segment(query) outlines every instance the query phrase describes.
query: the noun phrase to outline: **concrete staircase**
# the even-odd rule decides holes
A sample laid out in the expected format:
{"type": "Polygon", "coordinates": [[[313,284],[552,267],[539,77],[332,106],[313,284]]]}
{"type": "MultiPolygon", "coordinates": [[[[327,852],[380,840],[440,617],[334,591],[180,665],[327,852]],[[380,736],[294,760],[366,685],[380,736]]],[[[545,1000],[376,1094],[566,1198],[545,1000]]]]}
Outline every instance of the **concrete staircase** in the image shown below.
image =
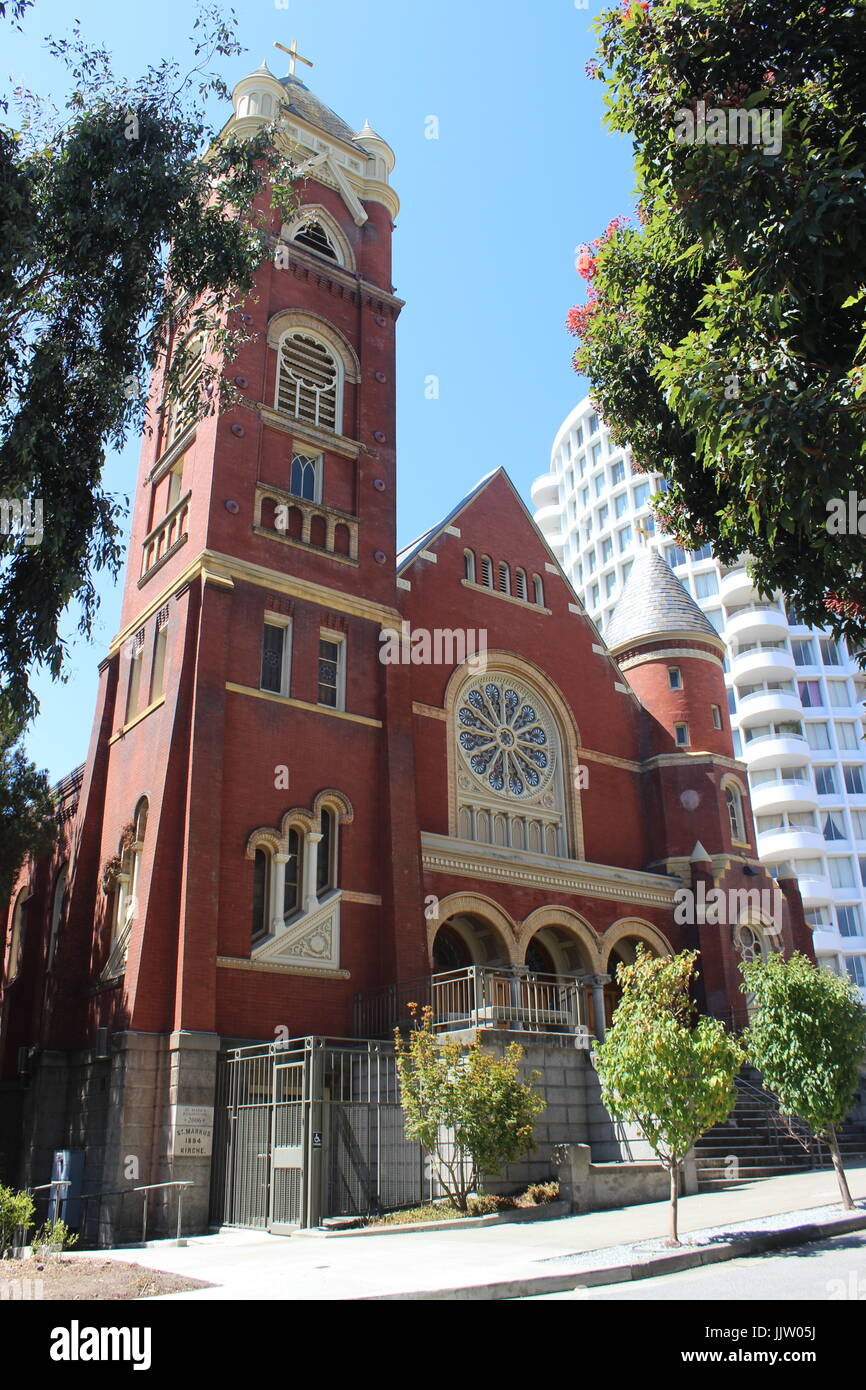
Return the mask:
{"type": "MultiPolygon", "coordinates": [[[[706,1133],[694,1148],[699,1191],[721,1190],[727,1186],[800,1171],[832,1167],[832,1159],[826,1143],[816,1141],[802,1121],[781,1117],[775,1097],[762,1090],[760,1074],[747,1067],[736,1080],[738,1096],[735,1108],[727,1120],[706,1133]]],[[[839,1131],[839,1145],[843,1162],[866,1161],[866,1123],[849,1120],[839,1131]]]]}

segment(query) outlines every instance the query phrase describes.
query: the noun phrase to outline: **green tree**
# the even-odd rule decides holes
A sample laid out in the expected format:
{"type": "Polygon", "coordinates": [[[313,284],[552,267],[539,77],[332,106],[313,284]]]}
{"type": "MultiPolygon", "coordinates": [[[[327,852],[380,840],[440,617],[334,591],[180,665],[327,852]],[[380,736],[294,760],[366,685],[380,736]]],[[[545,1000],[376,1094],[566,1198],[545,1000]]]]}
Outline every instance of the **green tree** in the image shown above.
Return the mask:
{"type": "Polygon", "coordinates": [[[56,841],[58,830],[55,802],[47,776],[27,759],[20,744],[21,723],[11,720],[0,712],[0,904],[7,904],[18,870],[27,854],[36,856],[49,850],[56,841]]]}
{"type": "Polygon", "coordinates": [[[578,268],[589,283],[588,300],[570,314],[569,325],[580,341],[575,360],[618,443],[630,442],[638,467],[664,475],[669,489],[654,505],[666,528],[691,550],[709,541],[724,563],[750,553],[753,578],[763,592],[781,588],[809,621],[830,626],[862,648],[866,626],[863,534],[834,533],[832,501],[854,492],[865,497],[866,405],[864,338],[866,311],[866,7],[844,0],[780,5],[777,0],[658,0],[643,5],[627,2],[598,19],[599,55],[590,72],[605,83],[607,127],[632,139],[636,156],[637,221],[616,220],[579,258],[578,268]]]}
{"type": "Polygon", "coordinates": [[[746,1038],[751,1063],[762,1073],[764,1087],[777,1096],[782,1113],[803,1119],[829,1145],[844,1207],[854,1209],[841,1158],[836,1131],[850,1107],[866,1052],[866,1012],[850,979],[833,974],[798,953],[786,960],[778,954],[742,965],[743,989],[754,998],[754,1012],[746,1038]]]}
{"type": "MultiPolygon", "coordinates": [[[[292,202],[293,167],[272,127],[247,140],[217,135],[204,117],[209,100],[229,95],[212,62],[239,53],[233,21],[206,7],[195,22],[188,72],[174,59],[149,68],[137,82],[115,76],[107,50],[87,46],[76,27],[71,38],[50,42],[51,53],[68,69],[71,90],[61,112],[26,91],[17,93],[18,120],[0,125],[0,501],[43,502],[43,539],[35,545],[14,525],[0,534],[0,699],[18,714],[31,715],[36,707],[27,679],[38,661],[57,679],[64,671],[64,646],[57,629],[61,613],[74,600],[83,632],[90,632],[97,605],[94,577],[99,570],[118,572],[121,501],[106,493],[101,480],[106,451],[154,423],[145,398],[151,368],[169,355],[168,394],[176,390],[190,364],[190,333],[208,330],[210,353],[193,416],[235,399],[220,367],[249,333],[241,311],[274,230],[292,202]]],[[[19,19],[25,6],[16,3],[11,14],[19,19]]]]}
{"type": "Polygon", "coordinates": [[[534,1122],[546,1105],[530,1083],[522,1079],[519,1066],[524,1050],[516,1043],[510,1044],[502,1058],[475,1042],[468,1045],[453,1038],[437,1036],[432,1029],[432,1012],[428,1007],[416,1014],[416,1025],[405,1038],[397,1029],[395,1033],[397,1067],[407,1139],[419,1141],[431,1159],[443,1188],[457,1210],[468,1211],[468,1194],[478,1190],[483,1175],[497,1176],[505,1164],[532,1150],[534,1122]]]}
{"type": "Polygon", "coordinates": [[[718,1020],[705,1016],[696,1019],[690,988],[698,951],[685,951],[673,957],[654,958],[640,946],[633,964],[616,969],[622,995],[605,1040],[595,1053],[604,1104],[614,1119],[637,1122],[660,1163],[670,1174],[670,1207],[669,1244],[678,1245],[678,1209],[679,1171],[682,1160],[704,1132],[727,1118],[736,1101],[734,1078],[744,1060],[744,1051],[718,1020]]]}

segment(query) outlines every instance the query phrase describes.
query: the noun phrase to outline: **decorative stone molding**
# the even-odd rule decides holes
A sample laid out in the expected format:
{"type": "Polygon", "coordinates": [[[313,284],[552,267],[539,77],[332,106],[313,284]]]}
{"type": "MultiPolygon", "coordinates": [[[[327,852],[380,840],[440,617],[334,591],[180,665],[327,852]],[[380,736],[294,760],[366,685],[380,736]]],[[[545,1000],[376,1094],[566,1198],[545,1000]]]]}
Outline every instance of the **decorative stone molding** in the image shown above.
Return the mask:
{"type": "Polygon", "coordinates": [[[581,896],[623,901],[672,909],[679,880],[673,877],[564,859],[557,859],[425,833],[421,837],[423,867],[428,871],[515,884],[545,891],[560,891],[581,896]]]}
{"type": "Polygon", "coordinates": [[[338,970],[340,958],[340,893],[337,889],[333,894],[316,908],[286,924],[271,937],[252,949],[251,959],[257,963],[296,965],[314,965],[321,969],[338,970]]]}

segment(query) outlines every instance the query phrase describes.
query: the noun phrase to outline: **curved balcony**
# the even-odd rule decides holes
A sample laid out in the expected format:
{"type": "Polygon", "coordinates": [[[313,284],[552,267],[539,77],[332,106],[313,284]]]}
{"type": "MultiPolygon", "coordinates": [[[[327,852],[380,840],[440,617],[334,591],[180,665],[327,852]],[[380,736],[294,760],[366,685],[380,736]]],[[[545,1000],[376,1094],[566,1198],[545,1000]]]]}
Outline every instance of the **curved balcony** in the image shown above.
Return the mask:
{"type": "Polygon", "coordinates": [[[814,877],[798,876],[798,884],[805,908],[829,905],[832,901],[832,888],[828,878],[817,872],[814,877]]]}
{"type": "Polygon", "coordinates": [[[751,605],[729,617],[725,626],[725,637],[728,641],[753,639],[754,640],[781,640],[787,636],[789,628],[785,614],[775,605],[760,604],[751,605]]]}
{"type": "Polygon", "coordinates": [[[562,524],[562,510],[558,504],[549,503],[537,509],[534,517],[536,524],[549,541],[553,533],[559,534],[562,524]]]}
{"type": "Polygon", "coordinates": [[[558,503],[559,497],[559,478],[557,474],[552,472],[547,472],[537,477],[532,484],[530,494],[533,507],[537,509],[541,509],[558,503]]]}
{"type": "Polygon", "coordinates": [[[805,738],[793,735],[781,735],[772,734],[744,743],[742,758],[749,769],[763,769],[775,767],[784,767],[807,766],[810,761],[810,751],[805,738]]]}
{"type": "Polygon", "coordinates": [[[792,714],[799,718],[802,714],[802,706],[799,696],[793,692],[774,691],[772,692],[757,692],[744,698],[738,702],[736,718],[740,727],[744,729],[771,720],[785,719],[792,714]]]}
{"type": "Polygon", "coordinates": [[[788,811],[793,813],[816,810],[818,806],[817,796],[811,779],[800,781],[781,781],[751,788],[750,792],[752,809],[755,815],[767,813],[788,811]]]}
{"type": "Polygon", "coordinates": [[[782,828],[761,832],[758,836],[758,854],[762,861],[772,864],[794,857],[823,856],[825,845],[821,832],[815,830],[782,828]]]}
{"type": "Polygon", "coordinates": [[[720,576],[720,596],[724,604],[732,604],[745,603],[756,596],[756,591],[744,567],[740,567],[720,576]]]}
{"type": "Polygon", "coordinates": [[[795,669],[791,653],[785,649],[757,649],[731,656],[729,661],[731,676],[736,684],[753,684],[763,679],[777,679],[781,677],[793,677],[795,669]]]}

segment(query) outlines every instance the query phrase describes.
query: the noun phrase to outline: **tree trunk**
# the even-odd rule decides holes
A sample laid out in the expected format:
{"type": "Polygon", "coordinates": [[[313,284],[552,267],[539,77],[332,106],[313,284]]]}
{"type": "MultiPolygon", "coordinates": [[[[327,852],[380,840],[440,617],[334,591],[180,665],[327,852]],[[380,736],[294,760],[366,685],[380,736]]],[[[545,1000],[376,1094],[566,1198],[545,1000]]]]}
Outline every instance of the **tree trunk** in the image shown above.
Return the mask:
{"type": "Polygon", "coordinates": [[[855,1206],[851,1196],[841,1158],[835,1126],[830,1124],[827,1131],[827,1136],[832,1156],[834,1168],[842,1197],[843,1206],[847,1210],[854,1210],[855,1206]]]}
{"type": "Polygon", "coordinates": [[[677,1247],[680,1243],[678,1237],[678,1188],[679,1164],[672,1160],[670,1168],[670,1215],[668,1244],[677,1247]]]}

